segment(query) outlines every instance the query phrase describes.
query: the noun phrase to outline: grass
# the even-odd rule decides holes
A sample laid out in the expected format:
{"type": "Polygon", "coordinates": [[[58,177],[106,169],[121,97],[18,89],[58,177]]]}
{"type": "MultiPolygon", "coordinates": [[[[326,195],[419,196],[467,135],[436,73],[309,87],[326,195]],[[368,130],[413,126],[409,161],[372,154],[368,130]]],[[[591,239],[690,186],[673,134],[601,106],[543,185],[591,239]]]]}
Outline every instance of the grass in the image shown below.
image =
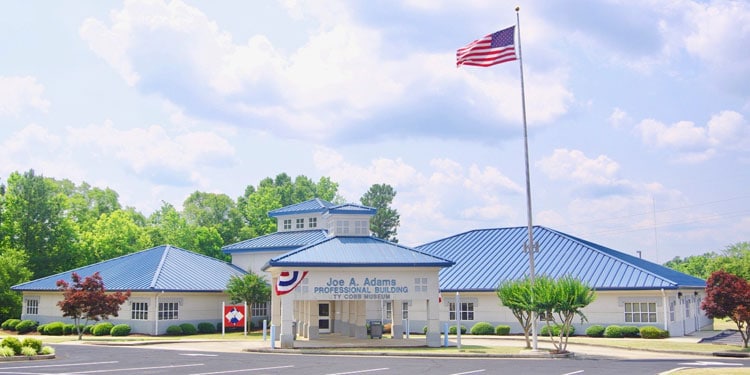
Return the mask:
{"type": "Polygon", "coordinates": [[[714,374],[721,375],[745,375],[750,374],[750,368],[730,368],[725,367],[721,368],[695,368],[679,370],[669,374],[686,375],[710,375],[714,374]]]}
{"type": "Polygon", "coordinates": [[[450,354],[463,353],[486,354],[517,354],[525,348],[522,346],[494,346],[468,345],[463,345],[460,350],[456,347],[441,347],[433,348],[423,347],[385,348],[381,347],[377,348],[340,348],[336,351],[343,351],[363,353],[381,353],[385,352],[394,353],[414,353],[412,354],[423,353],[450,354]]]}
{"type": "Polygon", "coordinates": [[[650,350],[673,351],[678,352],[683,351],[707,353],[729,350],[738,350],[742,347],[733,345],[701,344],[690,342],[686,342],[663,339],[645,339],[631,338],[615,339],[599,338],[577,337],[572,337],[568,340],[570,344],[582,344],[608,346],[620,348],[644,350],[650,350]]]}

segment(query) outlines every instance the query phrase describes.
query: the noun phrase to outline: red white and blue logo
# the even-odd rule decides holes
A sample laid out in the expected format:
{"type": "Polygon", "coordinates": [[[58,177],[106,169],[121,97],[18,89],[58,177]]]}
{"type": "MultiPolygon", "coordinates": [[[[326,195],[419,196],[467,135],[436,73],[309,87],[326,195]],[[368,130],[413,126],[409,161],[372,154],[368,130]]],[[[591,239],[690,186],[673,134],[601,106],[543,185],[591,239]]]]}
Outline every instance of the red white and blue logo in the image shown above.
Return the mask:
{"type": "Polygon", "coordinates": [[[305,277],[309,271],[282,271],[275,286],[275,290],[277,295],[283,295],[289,293],[294,290],[305,277]]]}

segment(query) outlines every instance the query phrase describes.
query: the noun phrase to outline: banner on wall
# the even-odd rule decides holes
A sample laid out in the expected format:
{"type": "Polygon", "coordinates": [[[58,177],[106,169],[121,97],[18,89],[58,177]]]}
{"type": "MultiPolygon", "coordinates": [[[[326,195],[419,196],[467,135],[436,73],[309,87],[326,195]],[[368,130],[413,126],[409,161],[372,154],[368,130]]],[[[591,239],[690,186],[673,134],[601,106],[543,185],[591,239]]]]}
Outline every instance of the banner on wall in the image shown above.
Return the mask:
{"type": "Polygon", "coordinates": [[[307,275],[309,271],[300,271],[296,270],[294,271],[282,271],[279,276],[275,288],[276,295],[280,296],[291,292],[298,286],[307,275]]]}

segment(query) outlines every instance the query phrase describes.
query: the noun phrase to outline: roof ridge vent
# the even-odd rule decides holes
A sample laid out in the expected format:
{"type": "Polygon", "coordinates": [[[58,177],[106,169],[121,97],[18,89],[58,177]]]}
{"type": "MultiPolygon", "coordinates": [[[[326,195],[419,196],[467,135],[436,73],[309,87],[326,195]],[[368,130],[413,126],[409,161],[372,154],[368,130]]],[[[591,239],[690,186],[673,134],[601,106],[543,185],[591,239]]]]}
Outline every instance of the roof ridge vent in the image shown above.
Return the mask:
{"type": "Polygon", "coordinates": [[[169,251],[171,247],[170,245],[166,245],[166,247],[162,255],[160,262],[155,271],[151,282],[149,286],[152,289],[154,289],[166,260],[169,251]]]}

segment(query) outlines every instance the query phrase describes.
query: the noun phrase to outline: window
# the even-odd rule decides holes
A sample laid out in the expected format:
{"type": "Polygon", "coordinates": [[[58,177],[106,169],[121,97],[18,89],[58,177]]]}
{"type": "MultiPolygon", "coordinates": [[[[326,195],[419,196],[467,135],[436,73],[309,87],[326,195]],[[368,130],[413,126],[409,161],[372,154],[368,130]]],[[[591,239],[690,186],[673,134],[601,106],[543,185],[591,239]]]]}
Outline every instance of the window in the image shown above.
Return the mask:
{"type": "MultiPolygon", "coordinates": [[[[474,302],[461,302],[461,320],[469,321],[474,320],[474,302]]],[[[449,304],[449,320],[456,320],[456,305],[454,301],[449,304]]]]}
{"type": "Polygon", "coordinates": [[[656,303],[625,303],[625,322],[641,323],[642,322],[657,322],[656,303]]]}
{"type": "Polygon", "coordinates": [[[291,219],[285,219],[283,222],[283,229],[286,230],[291,230],[291,219]]]}
{"type": "Polygon", "coordinates": [[[385,305],[385,319],[387,320],[391,320],[392,318],[392,302],[386,302],[385,305]]]}
{"type": "Polygon", "coordinates": [[[409,317],[409,302],[403,302],[402,305],[402,319],[407,320],[409,317]]]}
{"type": "Polygon", "coordinates": [[[300,218],[296,219],[296,229],[303,229],[304,227],[304,218],[300,218]]]}
{"type": "Polygon", "coordinates": [[[148,320],[148,302],[131,302],[131,320],[148,320]]]}
{"type": "Polygon", "coordinates": [[[251,306],[251,316],[255,317],[258,316],[269,316],[268,311],[268,302],[264,302],[262,303],[252,303],[251,306]]]}
{"type": "Polygon", "coordinates": [[[336,234],[338,235],[342,235],[349,234],[349,221],[343,220],[337,220],[336,223],[336,234]]]}
{"type": "Polygon", "coordinates": [[[38,315],[39,311],[39,300],[37,299],[27,299],[26,302],[26,314],[31,315],[38,315]]]}
{"type": "Polygon", "coordinates": [[[175,320],[179,319],[178,316],[178,302],[160,302],[158,306],[158,320],[175,320]]]}
{"type": "Polygon", "coordinates": [[[427,292],[428,288],[427,278],[415,278],[414,281],[415,285],[414,290],[416,292],[427,292]]]}
{"type": "Polygon", "coordinates": [[[685,317],[688,318],[691,316],[691,299],[686,299],[685,302],[685,317]]]}
{"type": "Polygon", "coordinates": [[[368,235],[369,233],[368,221],[355,221],[354,225],[355,223],[354,234],[364,235],[368,235]]]}
{"type": "Polygon", "coordinates": [[[308,219],[308,227],[311,228],[316,228],[317,226],[317,218],[313,217],[312,217],[308,219]]]}
{"type": "Polygon", "coordinates": [[[546,314],[548,313],[542,312],[541,311],[538,315],[540,321],[553,321],[554,319],[552,313],[546,314]]]}

